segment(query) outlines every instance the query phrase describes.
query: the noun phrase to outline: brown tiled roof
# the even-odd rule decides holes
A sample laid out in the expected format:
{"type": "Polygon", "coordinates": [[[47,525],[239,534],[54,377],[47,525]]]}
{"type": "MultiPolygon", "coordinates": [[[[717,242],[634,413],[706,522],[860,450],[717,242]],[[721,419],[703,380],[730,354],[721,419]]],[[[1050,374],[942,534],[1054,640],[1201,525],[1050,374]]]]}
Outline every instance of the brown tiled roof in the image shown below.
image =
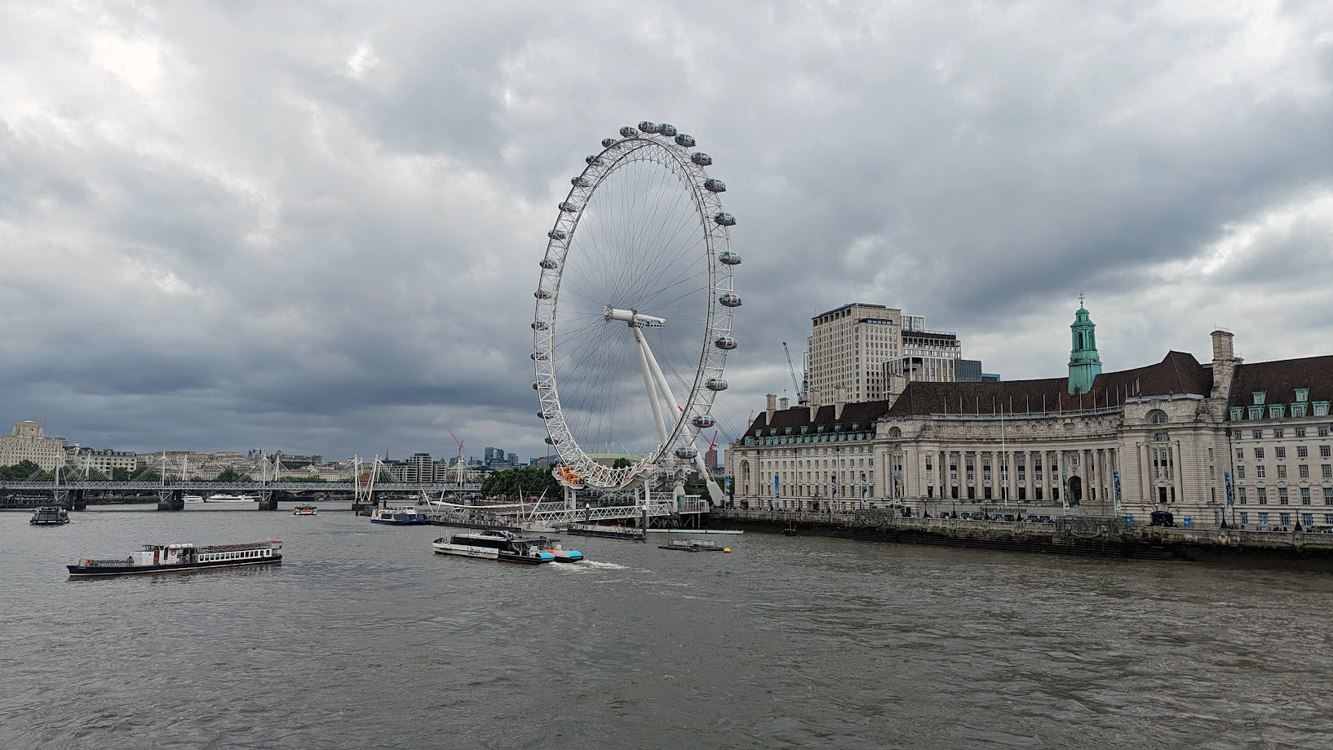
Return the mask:
{"type": "Polygon", "coordinates": [[[887,415],[901,417],[929,414],[1001,414],[1090,409],[1121,404],[1127,397],[1184,394],[1209,395],[1212,385],[1211,368],[1201,365],[1191,354],[1172,351],[1159,363],[1135,369],[1098,374],[1089,393],[1073,396],[1068,394],[1068,378],[968,383],[940,383],[914,382],[909,384],[887,415]]]}
{"type": "MultiPolygon", "coordinates": [[[[1169,351],[1161,362],[1135,369],[1098,374],[1089,393],[1071,397],[1067,391],[1068,377],[994,382],[911,382],[890,409],[888,400],[845,404],[841,419],[834,420],[834,406],[821,406],[813,421],[808,407],[800,406],[774,412],[771,425],[762,411],[747,428],[746,435],[756,437],[755,429],[777,428],[779,435],[786,434],[785,428],[792,427],[792,434],[800,434],[800,427],[805,426],[812,430],[822,424],[828,432],[836,422],[849,432],[855,423],[859,431],[883,416],[904,417],[932,414],[1016,414],[1080,410],[1119,405],[1128,397],[1185,394],[1210,395],[1212,385],[1211,366],[1203,366],[1189,353],[1169,351]]],[[[1312,387],[1311,400],[1316,400],[1312,387]]]]}
{"type": "Polygon", "coordinates": [[[774,412],[772,423],[767,422],[767,412],[761,412],[749,426],[745,434],[749,436],[757,436],[756,429],[763,430],[766,436],[769,427],[777,429],[779,435],[787,434],[785,428],[792,428],[792,434],[800,434],[800,428],[805,426],[813,433],[818,426],[824,426],[826,432],[832,432],[834,425],[841,425],[841,431],[848,432],[853,431],[852,425],[856,425],[855,431],[871,430],[874,422],[887,413],[889,405],[888,401],[870,401],[845,404],[840,419],[835,419],[835,406],[827,405],[819,407],[814,420],[810,420],[810,407],[800,406],[774,412]]]}
{"type": "Polygon", "coordinates": [[[1267,404],[1292,403],[1296,401],[1295,388],[1308,388],[1308,401],[1333,401],[1333,356],[1316,357],[1247,364],[1237,366],[1230,395],[1230,406],[1248,406],[1253,403],[1252,394],[1257,391],[1265,391],[1267,404]]]}

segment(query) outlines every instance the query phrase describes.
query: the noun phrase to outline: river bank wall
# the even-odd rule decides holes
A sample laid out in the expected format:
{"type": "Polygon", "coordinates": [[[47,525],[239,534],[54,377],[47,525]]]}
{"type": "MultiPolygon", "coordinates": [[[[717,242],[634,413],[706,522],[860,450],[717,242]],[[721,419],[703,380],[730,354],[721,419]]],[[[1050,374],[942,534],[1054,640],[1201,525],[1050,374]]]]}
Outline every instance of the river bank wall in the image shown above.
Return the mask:
{"type": "Polygon", "coordinates": [[[1333,571],[1333,534],[1295,530],[1283,532],[1211,528],[1207,529],[1152,526],[1137,522],[1127,523],[1123,517],[1059,516],[1051,523],[990,521],[936,518],[902,518],[881,511],[844,514],[743,510],[714,510],[710,515],[710,525],[731,527],[760,532],[831,536],[867,541],[1003,550],[1034,553],[1205,562],[1231,562],[1265,564],[1333,571]]]}

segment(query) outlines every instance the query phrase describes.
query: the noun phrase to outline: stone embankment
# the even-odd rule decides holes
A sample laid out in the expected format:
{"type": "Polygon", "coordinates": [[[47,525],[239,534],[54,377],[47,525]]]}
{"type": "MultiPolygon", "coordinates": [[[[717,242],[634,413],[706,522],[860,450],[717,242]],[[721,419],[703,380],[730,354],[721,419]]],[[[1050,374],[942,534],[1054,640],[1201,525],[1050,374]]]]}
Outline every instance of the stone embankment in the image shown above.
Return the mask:
{"type": "Polygon", "coordinates": [[[1152,526],[1137,522],[1128,524],[1120,517],[1058,516],[1051,523],[990,521],[937,518],[901,518],[880,510],[840,514],[746,510],[714,510],[710,515],[711,525],[799,535],[825,535],[869,541],[996,549],[1069,555],[1084,555],[1148,559],[1289,561],[1312,567],[1333,569],[1333,534],[1301,531],[1254,531],[1216,528],[1192,529],[1152,526]]]}

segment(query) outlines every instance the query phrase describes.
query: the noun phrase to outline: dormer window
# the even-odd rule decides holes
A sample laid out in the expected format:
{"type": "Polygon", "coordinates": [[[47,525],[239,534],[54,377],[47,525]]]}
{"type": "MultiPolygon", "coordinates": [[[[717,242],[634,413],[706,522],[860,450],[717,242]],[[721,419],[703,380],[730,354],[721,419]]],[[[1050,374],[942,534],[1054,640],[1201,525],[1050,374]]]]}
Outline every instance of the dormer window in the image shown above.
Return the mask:
{"type": "Polygon", "coordinates": [[[1240,421],[1243,416],[1243,409],[1240,407],[1233,407],[1229,409],[1229,417],[1230,421],[1240,421]]]}
{"type": "Polygon", "coordinates": [[[1276,404],[1272,405],[1269,405],[1269,419],[1279,419],[1283,417],[1284,405],[1280,404],[1276,404]]]}
{"type": "Polygon", "coordinates": [[[1250,406],[1248,409],[1248,415],[1249,419],[1262,419],[1262,406],[1250,406]]]}
{"type": "Polygon", "coordinates": [[[1295,391],[1296,402],[1300,403],[1304,403],[1308,401],[1308,388],[1297,388],[1295,391]]]}
{"type": "Polygon", "coordinates": [[[807,433],[808,431],[808,426],[804,425],[800,427],[800,433],[803,435],[807,433]]]}
{"type": "Polygon", "coordinates": [[[1303,401],[1302,403],[1296,403],[1291,405],[1291,416],[1294,418],[1302,418],[1306,416],[1307,405],[1303,401]]]}
{"type": "Polygon", "coordinates": [[[1258,405],[1265,405],[1266,393],[1262,391],[1253,392],[1253,404],[1258,405]]]}
{"type": "Polygon", "coordinates": [[[1330,402],[1325,401],[1314,403],[1313,416],[1328,416],[1329,412],[1330,402]]]}

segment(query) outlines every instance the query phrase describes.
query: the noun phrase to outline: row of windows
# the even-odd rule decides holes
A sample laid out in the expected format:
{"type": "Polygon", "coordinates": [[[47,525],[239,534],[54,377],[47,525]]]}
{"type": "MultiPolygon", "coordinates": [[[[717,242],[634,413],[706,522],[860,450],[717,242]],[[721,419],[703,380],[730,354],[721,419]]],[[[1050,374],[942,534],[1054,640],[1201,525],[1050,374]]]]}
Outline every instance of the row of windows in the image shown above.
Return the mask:
{"type": "MultiPolygon", "coordinates": [[[[1278,513],[1277,524],[1283,526],[1292,526],[1292,513],[1278,513]]],[[[1260,512],[1256,514],[1258,526],[1269,526],[1271,517],[1268,512],[1260,512]]],[[[1315,525],[1315,513],[1300,513],[1301,521],[1307,527],[1315,525]]],[[[1241,525],[1250,524],[1250,514],[1242,511],[1239,515],[1241,525]]],[[[1323,524],[1333,525],[1333,513],[1324,513],[1323,518],[1323,524]]]]}
{"type": "MultiPolygon", "coordinates": [[[[1320,468],[1322,479],[1333,479],[1333,464],[1322,464],[1320,468]]],[[[1298,464],[1298,477],[1302,479],[1309,479],[1311,475],[1309,464],[1298,464]]],[[[1276,468],[1276,479],[1288,479],[1288,466],[1280,463],[1276,468]]],[[[1255,469],[1255,478],[1260,479],[1267,478],[1266,465],[1257,465],[1255,469]]],[[[1246,478],[1246,466],[1236,466],[1236,479],[1241,480],[1246,478]]]]}
{"type": "MultiPolygon", "coordinates": [[[[1326,458],[1333,457],[1333,446],[1325,445],[1319,446],[1320,458],[1326,458]]],[[[1253,453],[1253,457],[1257,460],[1265,459],[1266,451],[1265,447],[1256,447],[1252,449],[1253,453]]],[[[1296,455],[1299,458],[1308,458],[1309,455],[1308,446],[1297,446],[1296,455]]],[[[1274,452],[1276,458],[1286,458],[1286,448],[1283,446],[1276,446],[1274,452]]],[[[1236,452],[1236,458],[1241,461],[1245,460],[1244,448],[1237,447],[1236,452]]]]}
{"type": "MultiPolygon", "coordinates": [[[[1327,425],[1318,425],[1316,434],[1320,437],[1329,437],[1331,428],[1327,425]]],[[[1276,428],[1272,430],[1272,437],[1275,439],[1284,439],[1286,435],[1286,428],[1276,428]]],[[[1306,427],[1297,427],[1293,429],[1295,438],[1303,438],[1307,437],[1308,432],[1306,427]]],[[[1252,438],[1256,440],[1262,440],[1265,436],[1265,430],[1261,429],[1255,429],[1250,432],[1252,438]]],[[[1231,437],[1236,440],[1241,440],[1245,438],[1245,431],[1237,429],[1232,432],[1231,437]]]]}
{"type": "Polygon", "coordinates": [[[1289,407],[1289,414],[1291,418],[1303,418],[1307,416],[1323,417],[1329,415],[1330,409],[1330,402],[1322,401],[1311,404],[1303,403],[1285,404],[1253,405],[1246,407],[1230,407],[1229,412],[1229,421],[1241,421],[1244,417],[1252,420],[1263,419],[1266,409],[1268,419],[1282,419],[1287,416],[1289,407]]]}
{"type": "MultiPolygon", "coordinates": [[[[1322,490],[1322,496],[1323,504],[1333,506],[1333,487],[1314,488],[1303,487],[1297,488],[1300,505],[1311,505],[1314,499],[1318,496],[1316,491],[1322,490]]],[[[1291,488],[1279,487],[1276,493],[1276,505],[1291,505],[1291,488]]],[[[1257,487],[1253,496],[1257,505],[1268,505],[1271,495],[1268,488],[1257,487]]],[[[1236,499],[1239,505],[1248,505],[1251,496],[1247,487],[1238,487],[1236,499]]]]}

